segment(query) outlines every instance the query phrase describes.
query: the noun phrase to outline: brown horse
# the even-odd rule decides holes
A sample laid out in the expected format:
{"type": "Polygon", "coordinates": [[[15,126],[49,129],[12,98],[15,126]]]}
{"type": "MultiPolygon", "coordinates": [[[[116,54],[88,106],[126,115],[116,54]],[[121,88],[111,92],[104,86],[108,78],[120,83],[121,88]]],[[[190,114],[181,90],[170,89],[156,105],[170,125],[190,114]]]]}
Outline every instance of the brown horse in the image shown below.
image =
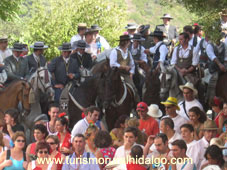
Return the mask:
{"type": "Polygon", "coordinates": [[[26,115],[30,112],[29,95],[30,90],[30,86],[26,81],[22,80],[16,80],[18,81],[14,81],[8,85],[3,89],[0,92],[0,109],[4,112],[8,109],[13,108],[17,108],[19,103],[20,102],[21,102],[23,107],[23,111],[22,115],[26,115]]]}
{"type": "Polygon", "coordinates": [[[218,96],[224,99],[224,101],[227,101],[227,72],[220,74],[219,77],[216,87],[216,92],[217,96],[218,96]]]}

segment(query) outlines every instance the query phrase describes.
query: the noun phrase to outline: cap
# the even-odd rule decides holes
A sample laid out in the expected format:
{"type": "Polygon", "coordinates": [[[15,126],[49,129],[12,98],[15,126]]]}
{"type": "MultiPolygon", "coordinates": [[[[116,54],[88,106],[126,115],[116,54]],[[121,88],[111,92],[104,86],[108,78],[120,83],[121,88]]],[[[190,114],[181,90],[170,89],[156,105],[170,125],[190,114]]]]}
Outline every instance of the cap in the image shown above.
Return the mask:
{"type": "Polygon", "coordinates": [[[148,107],[146,103],[144,102],[139,102],[137,105],[137,109],[135,110],[142,110],[143,111],[148,110],[148,107]]]}

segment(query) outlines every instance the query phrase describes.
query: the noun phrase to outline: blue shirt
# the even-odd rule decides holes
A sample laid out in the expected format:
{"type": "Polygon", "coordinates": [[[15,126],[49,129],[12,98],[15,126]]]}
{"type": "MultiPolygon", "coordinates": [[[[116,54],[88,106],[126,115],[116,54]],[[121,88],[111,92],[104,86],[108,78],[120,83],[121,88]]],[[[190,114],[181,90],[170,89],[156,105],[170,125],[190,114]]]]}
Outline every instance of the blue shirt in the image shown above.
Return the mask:
{"type": "Polygon", "coordinates": [[[5,167],[4,170],[25,170],[23,167],[23,165],[24,159],[23,159],[19,161],[14,159],[10,156],[10,160],[12,161],[12,166],[5,167]]]}

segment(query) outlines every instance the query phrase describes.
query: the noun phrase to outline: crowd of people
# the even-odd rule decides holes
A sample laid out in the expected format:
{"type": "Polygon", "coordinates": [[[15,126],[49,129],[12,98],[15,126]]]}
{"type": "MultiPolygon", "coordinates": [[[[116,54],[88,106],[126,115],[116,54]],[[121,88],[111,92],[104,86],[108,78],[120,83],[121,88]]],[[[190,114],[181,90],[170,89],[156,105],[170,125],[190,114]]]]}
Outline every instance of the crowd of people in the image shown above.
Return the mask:
{"type": "MultiPolygon", "coordinates": [[[[174,170],[227,169],[227,143],[226,139],[227,117],[227,102],[216,96],[215,89],[219,74],[227,71],[227,38],[225,37],[227,28],[227,10],[225,9],[220,14],[222,32],[224,36],[217,42],[210,42],[208,33],[202,34],[202,27],[197,24],[184,26],[182,33],[178,34],[176,27],[170,24],[172,17],[168,14],[162,15],[163,24],[156,26],[154,32],[149,33],[150,25],[143,25],[129,24],[125,27],[127,31],[119,37],[119,46],[112,49],[108,57],[110,67],[118,67],[125,82],[129,83],[135,93],[135,101],[138,118],[122,114],[115,123],[115,128],[108,130],[103,121],[99,119],[101,111],[97,106],[89,106],[84,112],[84,117],[76,123],[71,132],[68,126],[69,119],[66,113],[59,113],[59,100],[63,89],[71,81],[82,81],[82,78],[88,76],[90,70],[98,58],[100,53],[111,48],[105,38],[99,35],[100,27],[94,23],[89,29],[85,23],[78,24],[78,34],[71,38],[71,42],[62,44],[59,48],[62,55],[51,60],[48,64],[48,70],[53,75],[52,84],[55,91],[55,103],[51,104],[47,115],[43,114],[35,118],[33,132],[31,139],[32,143],[26,144],[25,130],[18,120],[19,111],[13,107],[4,113],[4,120],[0,120],[0,169],[9,170],[70,170],[74,169],[81,170],[93,169],[136,170],[157,169],[174,170]],[[184,99],[180,102],[174,96],[170,96],[159,104],[165,107],[164,114],[155,103],[148,106],[145,102],[141,102],[140,89],[132,82],[137,68],[149,65],[153,71],[163,71],[168,64],[173,65],[180,78],[179,83],[184,99]],[[196,76],[196,67],[201,64],[210,71],[211,77],[206,98],[215,114],[214,120],[207,116],[203,106],[197,98],[198,90],[194,87],[200,77],[196,76]],[[76,159],[81,158],[94,162],[81,162],[76,159]],[[145,161],[135,162],[140,158],[145,161]],[[120,164],[115,160],[121,160],[120,164]]],[[[38,67],[44,67],[47,63],[43,51],[49,47],[42,42],[36,42],[30,47],[34,49],[32,54],[28,55],[28,45],[20,43],[15,43],[12,49],[8,49],[8,37],[0,37],[0,55],[1,73],[6,72],[7,79],[1,79],[1,87],[15,80],[28,80],[30,75],[36,71],[38,67]]]]}

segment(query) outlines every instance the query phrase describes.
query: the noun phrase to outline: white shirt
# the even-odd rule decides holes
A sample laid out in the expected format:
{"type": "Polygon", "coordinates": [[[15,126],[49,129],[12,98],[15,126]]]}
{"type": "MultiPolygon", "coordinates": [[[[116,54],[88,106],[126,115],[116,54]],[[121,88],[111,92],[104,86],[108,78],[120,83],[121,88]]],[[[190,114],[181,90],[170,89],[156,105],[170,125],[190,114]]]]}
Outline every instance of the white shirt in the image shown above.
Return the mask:
{"type": "Polygon", "coordinates": [[[181,116],[177,114],[177,116],[173,118],[172,118],[168,115],[163,117],[164,119],[164,117],[168,117],[172,119],[173,120],[174,124],[174,130],[178,133],[180,134],[181,133],[180,129],[181,125],[185,124],[189,121],[188,120],[181,116]]]}
{"type": "Polygon", "coordinates": [[[89,124],[86,119],[86,118],[79,120],[74,126],[72,131],[71,134],[71,141],[73,141],[74,136],[78,134],[84,134],[89,126],[89,124]]]}
{"type": "MultiPolygon", "coordinates": [[[[73,43],[77,41],[82,40],[82,37],[78,34],[76,35],[74,35],[71,39],[71,45],[73,45],[73,43]]],[[[84,38],[83,37],[83,39],[84,39],[84,38]]]]}
{"type": "Polygon", "coordinates": [[[150,50],[149,48],[150,53],[155,54],[156,53],[156,49],[160,46],[159,51],[160,53],[159,63],[160,62],[164,63],[164,62],[168,53],[168,50],[165,44],[161,45],[161,46],[159,45],[163,42],[161,41],[160,41],[156,44],[155,45],[155,46],[150,48],[150,50]]]}
{"type": "Polygon", "coordinates": [[[91,56],[97,56],[97,52],[98,48],[96,43],[95,43],[88,44],[91,46],[89,48],[85,48],[85,52],[91,54],[91,56]]]}
{"type": "Polygon", "coordinates": [[[199,107],[203,112],[203,107],[200,102],[196,99],[192,100],[194,101],[185,101],[185,107],[187,114],[186,116],[186,114],[183,107],[183,102],[182,100],[179,104],[180,110],[175,111],[178,113],[176,114],[178,114],[185,118],[185,119],[189,121],[190,120],[188,116],[187,117],[189,109],[191,109],[191,108],[196,106],[199,107]]]}
{"type": "MultiPolygon", "coordinates": [[[[195,47],[195,51],[194,54],[198,57],[196,58],[200,58],[201,53],[200,44],[200,43],[202,40],[197,44],[197,46],[195,47]]],[[[202,46],[206,51],[207,44],[208,46],[208,40],[207,42],[205,38],[202,44],[202,46]]]]}
{"type": "MultiPolygon", "coordinates": [[[[190,53],[191,48],[192,50],[192,46],[188,45],[189,46],[185,49],[182,48],[182,46],[179,46],[175,47],[173,53],[171,61],[171,65],[175,65],[177,62],[177,49],[180,48],[179,53],[179,58],[188,58],[188,57],[190,53]]],[[[193,50],[192,65],[195,66],[199,63],[199,58],[196,56],[194,48],[193,50]]]]}
{"type": "MultiPolygon", "coordinates": [[[[194,34],[191,39],[189,41],[189,45],[193,46],[194,34]]],[[[200,43],[201,38],[197,36],[197,44],[200,43]]]]}
{"type": "Polygon", "coordinates": [[[225,41],[226,42],[224,42],[227,47],[227,37],[226,35],[225,41]]]}
{"type": "Polygon", "coordinates": [[[110,46],[106,39],[103,37],[103,36],[99,35],[96,37],[101,39],[100,40],[101,45],[105,50],[110,49],[110,46]]]}
{"type": "Polygon", "coordinates": [[[194,156],[193,160],[198,170],[199,168],[200,170],[201,163],[204,159],[205,161],[205,159],[204,155],[206,150],[209,146],[209,144],[205,138],[204,136],[203,138],[196,142],[190,150],[191,153],[196,153],[192,156],[194,156]]]}
{"type": "Polygon", "coordinates": [[[223,29],[227,29],[227,22],[224,22],[222,19],[221,22],[221,28],[223,29]]]}
{"type": "MultiPolygon", "coordinates": [[[[145,61],[147,64],[147,56],[144,52],[145,49],[142,45],[141,47],[141,51],[139,52],[141,52],[140,56],[140,60],[143,61],[145,61]]],[[[140,46],[140,45],[135,49],[133,45],[132,44],[131,53],[132,55],[136,55],[139,50],[140,46]]]]}
{"type": "Polygon", "coordinates": [[[176,166],[176,170],[195,170],[193,169],[195,165],[195,164],[190,162],[190,159],[189,162],[181,163],[177,163],[176,166]]]}
{"type": "MultiPolygon", "coordinates": [[[[217,58],[214,52],[213,46],[209,43],[206,48],[206,52],[210,60],[212,61],[216,58],[217,58]]],[[[227,61],[227,46],[225,43],[225,59],[223,60],[227,61]]]]}
{"type": "Polygon", "coordinates": [[[7,57],[11,56],[12,55],[12,51],[10,49],[6,49],[5,51],[0,50],[0,64],[3,64],[3,60],[7,57]]]}
{"type": "Polygon", "coordinates": [[[189,157],[193,159],[193,161],[197,158],[198,152],[194,152],[193,146],[194,148],[195,146],[194,145],[198,142],[195,140],[194,139],[191,143],[187,144],[187,148],[186,155],[189,157]]]}
{"type": "Polygon", "coordinates": [[[124,51],[123,51],[118,47],[117,47],[113,49],[110,54],[110,67],[120,67],[120,65],[117,61],[117,51],[116,49],[120,50],[121,54],[124,59],[126,59],[128,55],[128,51],[129,52],[130,60],[129,66],[131,67],[130,72],[130,73],[134,74],[135,70],[135,64],[131,54],[128,50],[128,48],[125,54],[124,51]]]}

